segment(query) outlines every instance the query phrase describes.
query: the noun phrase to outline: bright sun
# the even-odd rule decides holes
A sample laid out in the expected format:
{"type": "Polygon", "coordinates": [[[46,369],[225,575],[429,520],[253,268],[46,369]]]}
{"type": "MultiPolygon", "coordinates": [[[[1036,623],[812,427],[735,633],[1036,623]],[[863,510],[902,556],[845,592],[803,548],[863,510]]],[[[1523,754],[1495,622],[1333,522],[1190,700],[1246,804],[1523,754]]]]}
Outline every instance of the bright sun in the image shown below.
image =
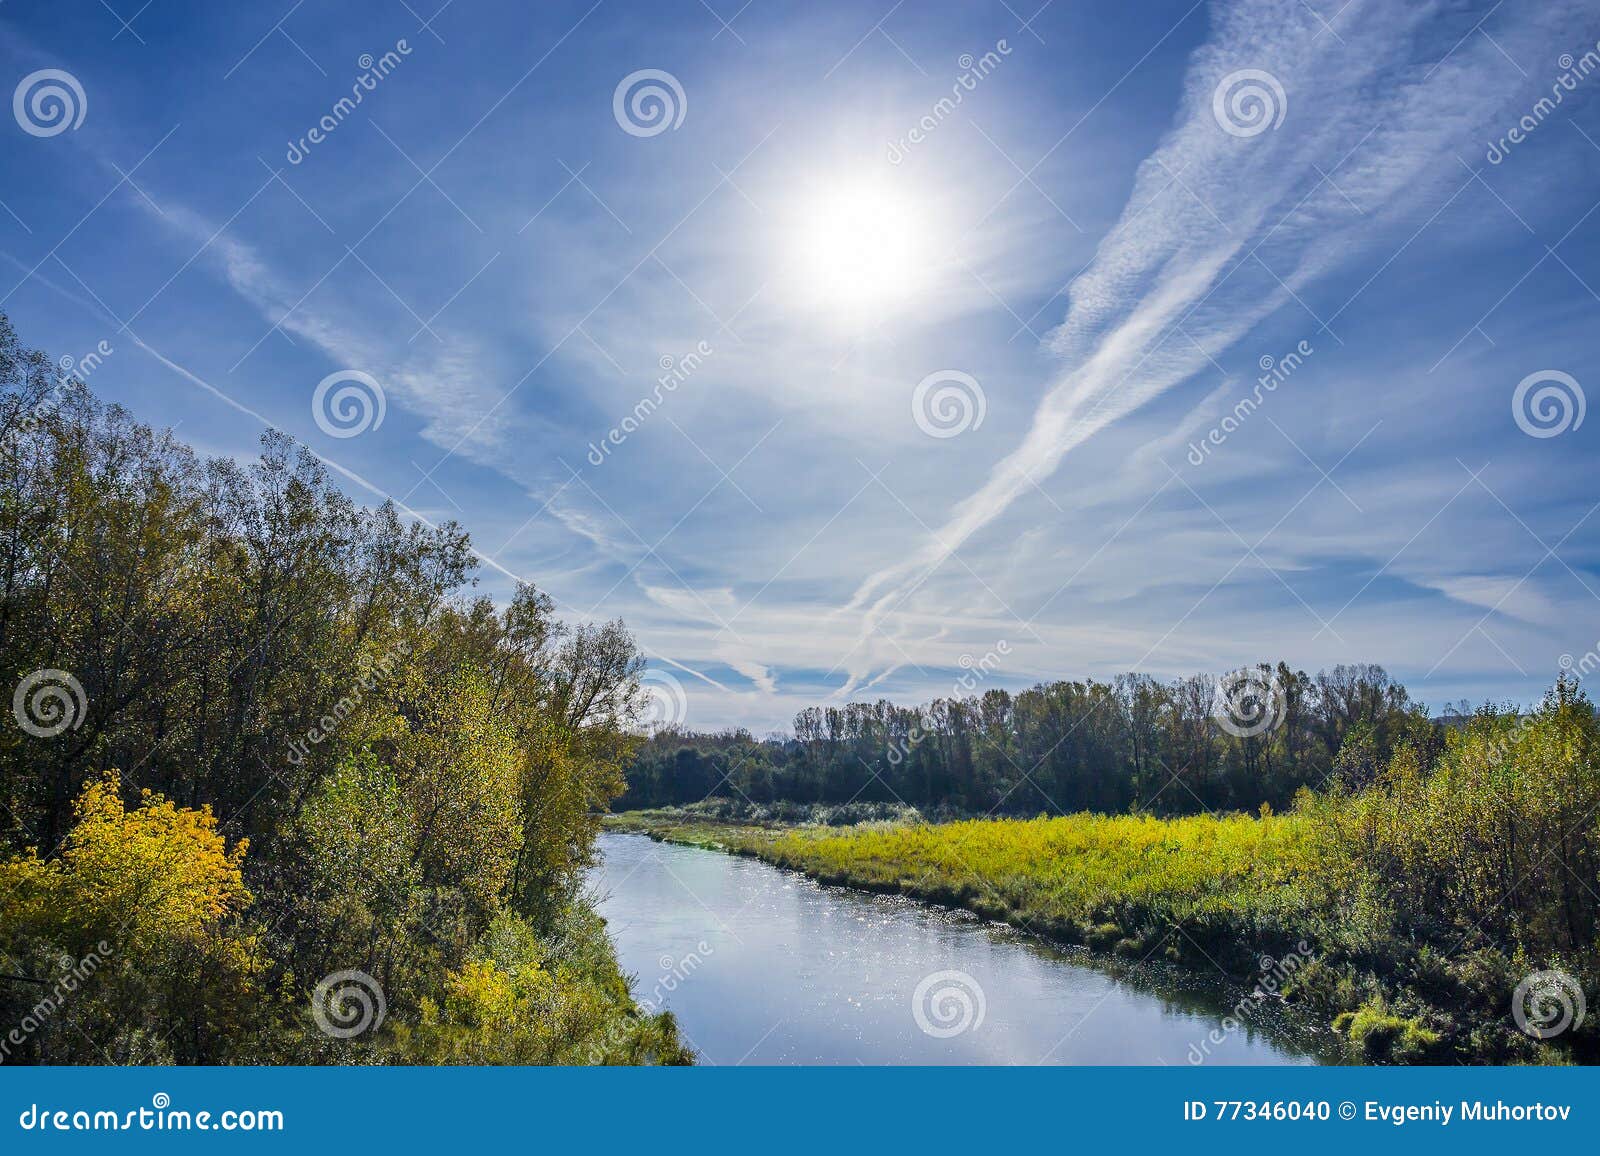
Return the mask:
{"type": "Polygon", "coordinates": [[[928,282],[930,255],[927,238],[929,224],[916,201],[881,183],[839,183],[814,192],[796,211],[788,236],[793,249],[789,262],[798,294],[813,308],[859,323],[874,324],[885,314],[908,305],[928,282]]]}

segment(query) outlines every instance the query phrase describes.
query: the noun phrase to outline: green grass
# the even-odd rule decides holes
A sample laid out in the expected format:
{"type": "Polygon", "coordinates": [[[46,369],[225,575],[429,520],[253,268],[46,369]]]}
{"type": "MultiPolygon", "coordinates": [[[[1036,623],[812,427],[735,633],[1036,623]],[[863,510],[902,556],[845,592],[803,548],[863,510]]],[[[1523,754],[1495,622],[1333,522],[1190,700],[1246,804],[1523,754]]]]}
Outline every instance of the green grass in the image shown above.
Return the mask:
{"type": "Polygon", "coordinates": [[[1303,814],[1175,818],[1078,814],[1056,818],[971,820],[946,823],[868,823],[846,828],[721,822],[671,809],[609,816],[608,829],[646,833],[656,839],[753,856],[831,884],[902,895],[963,908],[1060,942],[1080,944],[1127,959],[1162,959],[1199,969],[1218,967],[1249,983],[1261,979],[1264,955],[1280,961],[1295,952],[1296,970],[1282,983],[1282,994],[1313,1009],[1338,1030],[1354,1057],[1378,1063],[1552,1061],[1509,1025],[1504,996],[1517,981],[1506,960],[1476,955],[1446,960],[1394,930],[1389,913],[1360,896],[1343,894],[1320,861],[1315,817],[1303,814]]]}
{"type": "Polygon", "coordinates": [[[1305,860],[1302,822],[1294,818],[1198,817],[1173,820],[1079,815],[1050,819],[964,821],[950,824],[859,828],[846,832],[800,829],[762,838],[761,857],[828,881],[891,891],[957,905],[1056,938],[1110,948],[1123,939],[1134,939],[1149,949],[1172,947],[1180,954],[1223,936],[1235,943],[1279,944],[1310,915],[1298,885],[1305,860]],[[1196,943],[1184,943],[1183,928],[1196,943]]]}
{"type": "Polygon", "coordinates": [[[1247,966],[1258,948],[1291,946],[1316,917],[1301,882],[1309,866],[1305,821],[1297,817],[1200,816],[1170,820],[1138,816],[1107,817],[1082,814],[1058,818],[977,820],[940,824],[869,824],[843,829],[816,827],[780,828],[695,821],[668,811],[626,813],[608,820],[612,829],[641,831],[676,842],[751,854],[826,882],[906,895],[961,907],[1055,939],[1136,954],[1136,946],[1186,958],[1222,943],[1247,966]]]}
{"type": "Polygon", "coordinates": [[[1434,1056],[1441,1042],[1441,1034],[1425,1027],[1415,1020],[1392,1014],[1381,1001],[1355,1010],[1340,1013],[1333,1022],[1334,1030],[1343,1036],[1370,1062],[1406,1063],[1422,1062],[1434,1056]]]}

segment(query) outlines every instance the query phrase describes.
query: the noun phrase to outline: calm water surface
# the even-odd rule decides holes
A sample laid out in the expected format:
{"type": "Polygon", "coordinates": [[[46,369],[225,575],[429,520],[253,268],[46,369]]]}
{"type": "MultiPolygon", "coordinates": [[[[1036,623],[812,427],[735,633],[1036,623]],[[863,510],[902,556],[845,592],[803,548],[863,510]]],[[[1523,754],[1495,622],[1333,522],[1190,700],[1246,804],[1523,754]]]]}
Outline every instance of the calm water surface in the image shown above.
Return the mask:
{"type": "Polygon", "coordinates": [[[1313,1064],[1332,1044],[1326,1032],[1291,1017],[1280,1004],[1249,1001],[1250,1012],[1233,1031],[1222,1022],[1245,993],[1223,982],[1164,965],[1130,966],[1096,955],[1045,946],[1006,927],[909,900],[827,887],[752,859],[653,842],[644,836],[607,833],[599,838],[604,861],[592,877],[625,971],[634,975],[636,996],[674,1011],[683,1032],[705,1063],[1034,1064],[1313,1064]],[[938,972],[962,973],[925,983],[938,972]]]}

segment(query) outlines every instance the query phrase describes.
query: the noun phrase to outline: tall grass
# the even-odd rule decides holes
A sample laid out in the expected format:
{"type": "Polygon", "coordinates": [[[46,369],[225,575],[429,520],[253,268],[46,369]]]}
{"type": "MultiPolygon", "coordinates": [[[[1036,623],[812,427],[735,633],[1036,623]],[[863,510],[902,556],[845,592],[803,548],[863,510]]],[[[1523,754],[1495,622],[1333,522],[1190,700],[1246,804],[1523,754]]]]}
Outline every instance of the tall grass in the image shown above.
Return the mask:
{"type": "MultiPolygon", "coordinates": [[[[1260,957],[1294,951],[1302,961],[1284,992],[1322,1007],[1346,1038],[1368,1058],[1387,1060],[1600,1060],[1600,1017],[1572,1018],[1557,1036],[1538,1042],[1514,1021],[1513,1002],[1556,976],[1576,1009],[1576,991],[1600,1000],[1600,719],[1573,682],[1563,678],[1531,715],[1487,708],[1454,730],[1435,729],[1399,746],[1386,764],[1371,758],[1370,744],[1346,742],[1327,793],[1301,792],[1291,813],[1170,818],[1082,813],[1051,818],[882,823],[781,828],[708,822],[703,814],[645,812],[625,822],[656,835],[749,853],[822,880],[957,905],[1049,937],[1143,958],[1160,957],[1248,977],[1262,966],[1260,957]]],[[[1547,1000],[1523,1013],[1560,1011],[1547,1000]]]]}
{"type": "Polygon", "coordinates": [[[821,879],[957,904],[1058,939],[1096,943],[1125,941],[1123,949],[1184,955],[1208,942],[1236,945],[1246,955],[1250,944],[1275,944],[1297,937],[1316,913],[1302,880],[1310,869],[1308,823],[1299,816],[1157,818],[1082,814],[1029,820],[976,820],[937,825],[859,827],[842,833],[812,828],[793,830],[763,842],[762,857],[821,879]]]}

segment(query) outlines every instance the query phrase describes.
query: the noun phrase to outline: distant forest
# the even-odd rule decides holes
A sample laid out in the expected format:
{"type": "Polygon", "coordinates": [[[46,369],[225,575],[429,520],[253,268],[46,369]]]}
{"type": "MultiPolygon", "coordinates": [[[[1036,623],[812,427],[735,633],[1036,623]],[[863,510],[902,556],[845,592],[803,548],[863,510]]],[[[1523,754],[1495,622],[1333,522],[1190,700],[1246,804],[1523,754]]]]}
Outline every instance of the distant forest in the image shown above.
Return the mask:
{"type": "Polygon", "coordinates": [[[793,737],[756,738],[745,729],[706,733],[663,727],[648,739],[626,771],[627,790],[614,807],[629,810],[723,798],[746,804],[904,804],[930,814],[1148,811],[1159,814],[1289,807],[1300,788],[1365,787],[1402,744],[1438,752],[1450,721],[1472,713],[1464,702],[1436,721],[1379,665],[1339,665],[1312,675],[1280,662],[1233,675],[1234,684],[1203,674],[1167,683],[1133,673],[1109,681],[1056,681],[1016,693],[1001,689],[904,708],[887,701],[807,708],[796,715],[793,737]],[[1239,713],[1247,725],[1220,723],[1239,713]]]}

